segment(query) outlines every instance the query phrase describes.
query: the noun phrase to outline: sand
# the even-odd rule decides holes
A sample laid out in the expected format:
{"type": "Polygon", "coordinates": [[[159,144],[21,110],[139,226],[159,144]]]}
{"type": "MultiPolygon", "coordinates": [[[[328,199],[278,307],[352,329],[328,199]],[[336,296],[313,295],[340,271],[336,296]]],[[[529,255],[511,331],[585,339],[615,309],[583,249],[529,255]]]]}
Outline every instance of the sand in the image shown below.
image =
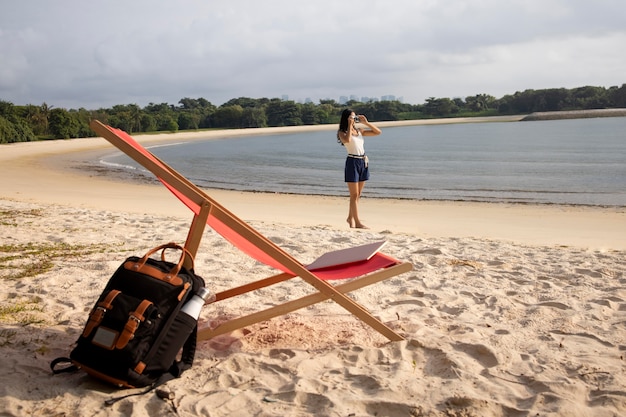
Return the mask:
{"type": "MultiPolygon", "coordinates": [[[[144,254],[150,248],[169,241],[184,242],[191,218],[190,213],[160,185],[124,182],[100,172],[78,171],[86,156],[109,151],[112,146],[100,138],[4,145],[0,149],[0,169],[4,180],[0,195],[0,282],[1,416],[108,416],[516,416],[617,416],[626,414],[626,237],[626,209],[363,199],[360,211],[370,230],[351,230],[346,225],[347,198],[209,191],[220,202],[305,264],[327,251],[387,239],[384,252],[415,265],[410,272],[351,293],[353,298],[407,339],[391,343],[330,300],[199,344],[194,367],[164,387],[175,395],[173,400],[162,400],[152,393],[123,400],[108,408],[102,403],[120,392],[81,373],[52,376],[49,361],[69,353],[84,324],[86,316],[111,274],[127,256],[144,254]]],[[[246,257],[211,230],[205,231],[195,267],[215,292],[271,275],[273,271],[246,257]]],[[[203,308],[201,327],[310,293],[312,287],[299,279],[203,308]]],[[[198,139],[198,133],[138,138],[142,142],[198,139]]]]}

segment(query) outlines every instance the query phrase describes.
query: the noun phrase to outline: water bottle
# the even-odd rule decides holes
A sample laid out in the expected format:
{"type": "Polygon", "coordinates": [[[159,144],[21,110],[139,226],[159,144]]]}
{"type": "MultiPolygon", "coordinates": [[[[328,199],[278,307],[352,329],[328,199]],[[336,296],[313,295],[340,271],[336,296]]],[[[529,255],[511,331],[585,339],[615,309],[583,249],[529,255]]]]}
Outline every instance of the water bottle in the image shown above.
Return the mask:
{"type": "Polygon", "coordinates": [[[211,291],[205,287],[198,289],[198,291],[188,302],[184,304],[180,311],[190,316],[195,320],[197,320],[200,314],[202,308],[206,302],[211,302],[215,301],[215,295],[211,293],[211,291]]]}
{"type": "Polygon", "coordinates": [[[216,296],[206,288],[201,288],[192,298],[183,305],[166,334],[161,339],[156,353],[153,357],[154,369],[160,369],[167,370],[176,359],[178,353],[181,349],[196,326],[202,308],[206,302],[214,302],[216,296]]]}

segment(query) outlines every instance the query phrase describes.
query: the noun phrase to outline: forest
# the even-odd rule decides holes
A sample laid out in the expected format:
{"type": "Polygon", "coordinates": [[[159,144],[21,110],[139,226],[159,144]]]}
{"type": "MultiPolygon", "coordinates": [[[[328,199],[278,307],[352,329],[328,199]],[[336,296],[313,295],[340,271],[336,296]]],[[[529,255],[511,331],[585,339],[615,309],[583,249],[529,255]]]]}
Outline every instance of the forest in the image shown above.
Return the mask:
{"type": "Polygon", "coordinates": [[[463,98],[429,98],[422,104],[409,104],[396,101],[351,101],[341,104],[333,100],[321,100],[317,103],[302,103],[274,98],[235,98],[217,107],[204,98],[182,98],[176,105],[165,103],[151,103],[142,108],[136,104],[121,104],[95,110],[57,108],[44,102],[40,105],[17,105],[0,99],[0,143],[91,137],[96,134],[89,128],[89,122],[94,119],[131,133],[171,132],[210,129],[232,129],[327,124],[338,124],[341,113],[345,108],[351,108],[357,113],[366,115],[370,121],[389,121],[440,118],[520,115],[539,112],[619,108],[626,108],[626,84],[609,88],[589,86],[568,89],[562,88],[527,90],[497,98],[487,94],[480,94],[463,98]]]}

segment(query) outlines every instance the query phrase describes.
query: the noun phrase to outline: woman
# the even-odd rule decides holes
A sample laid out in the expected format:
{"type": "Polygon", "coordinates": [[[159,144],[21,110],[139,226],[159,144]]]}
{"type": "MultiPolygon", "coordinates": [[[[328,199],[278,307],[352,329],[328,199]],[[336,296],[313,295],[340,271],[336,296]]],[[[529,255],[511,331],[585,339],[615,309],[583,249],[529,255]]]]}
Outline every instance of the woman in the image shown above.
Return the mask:
{"type": "Polygon", "coordinates": [[[342,114],[339,127],[337,134],[338,141],[346,148],[348,154],[345,165],[345,181],[348,186],[350,197],[349,213],[347,221],[351,228],[368,228],[359,220],[358,209],[358,202],[362,192],[365,183],[369,178],[368,159],[364,151],[364,136],[376,136],[380,134],[381,130],[372,124],[362,115],[357,116],[352,109],[345,109],[342,114]],[[356,123],[361,123],[367,127],[366,129],[356,127],[356,123]]]}

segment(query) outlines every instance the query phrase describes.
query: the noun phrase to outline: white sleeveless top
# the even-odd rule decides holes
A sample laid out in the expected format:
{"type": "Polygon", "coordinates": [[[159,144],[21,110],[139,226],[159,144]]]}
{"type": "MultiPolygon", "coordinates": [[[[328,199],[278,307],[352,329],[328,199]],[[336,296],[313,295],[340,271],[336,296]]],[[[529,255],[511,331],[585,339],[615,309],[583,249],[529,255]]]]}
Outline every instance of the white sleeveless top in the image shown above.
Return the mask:
{"type": "Polygon", "coordinates": [[[363,136],[360,130],[357,136],[353,135],[351,136],[351,140],[347,143],[343,143],[349,155],[356,155],[360,156],[365,154],[364,147],[364,140],[363,136]]]}

